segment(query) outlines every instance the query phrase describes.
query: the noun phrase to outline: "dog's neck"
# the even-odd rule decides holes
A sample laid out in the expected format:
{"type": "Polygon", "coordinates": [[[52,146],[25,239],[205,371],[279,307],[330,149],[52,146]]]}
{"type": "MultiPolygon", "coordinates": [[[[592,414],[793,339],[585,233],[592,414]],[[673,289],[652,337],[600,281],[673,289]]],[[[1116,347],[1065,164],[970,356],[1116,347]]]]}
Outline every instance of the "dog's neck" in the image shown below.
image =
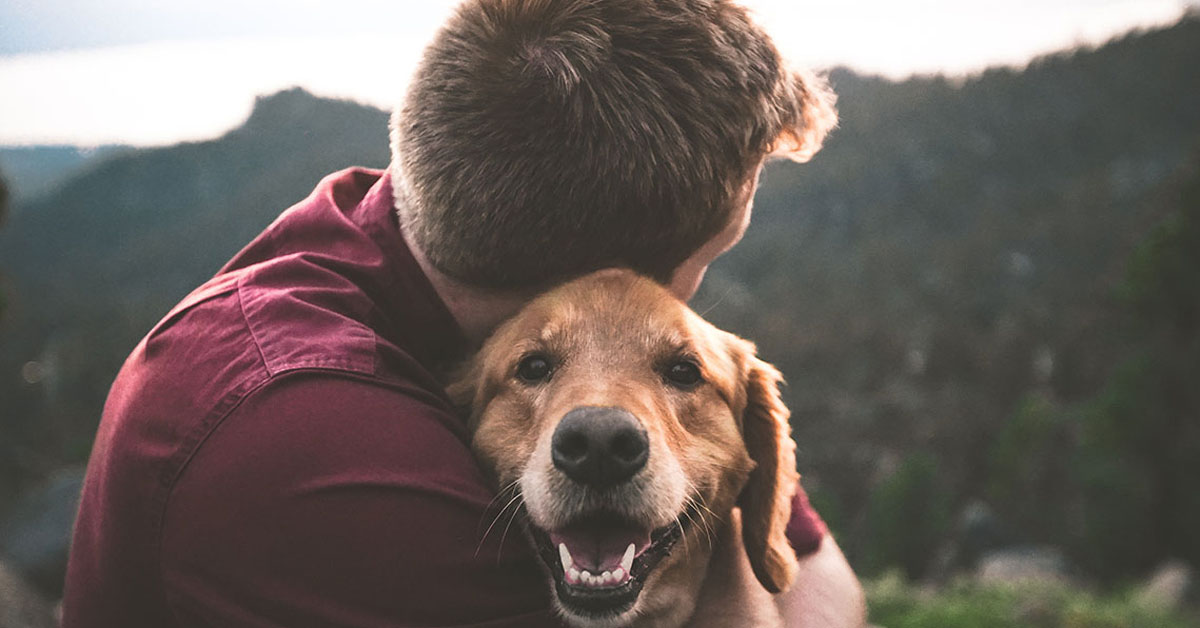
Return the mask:
{"type": "Polygon", "coordinates": [[[444,274],[431,263],[425,253],[413,241],[407,241],[408,246],[415,260],[457,323],[472,348],[478,347],[500,323],[513,315],[533,297],[532,293],[504,291],[491,291],[467,285],[444,274]]]}

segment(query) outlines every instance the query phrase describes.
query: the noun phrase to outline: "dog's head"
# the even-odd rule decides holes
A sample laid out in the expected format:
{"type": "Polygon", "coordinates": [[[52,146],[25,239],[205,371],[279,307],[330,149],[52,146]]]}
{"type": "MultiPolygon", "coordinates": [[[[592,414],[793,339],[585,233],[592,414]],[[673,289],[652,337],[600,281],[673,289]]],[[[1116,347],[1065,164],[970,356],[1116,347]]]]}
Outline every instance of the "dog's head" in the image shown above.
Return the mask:
{"type": "Polygon", "coordinates": [[[754,356],[754,346],[707,323],[658,284],[627,271],[608,270],[588,275],[539,297],[495,332],[450,390],[457,401],[470,405],[474,451],[500,486],[523,499],[528,531],[551,575],[559,609],[570,622],[588,626],[621,626],[644,614],[689,613],[711,552],[711,538],[736,504],[743,510],[743,541],[755,574],[766,589],[778,593],[790,584],[797,560],[784,534],[797,479],[786,410],[778,395],[779,372],[754,356]]]}

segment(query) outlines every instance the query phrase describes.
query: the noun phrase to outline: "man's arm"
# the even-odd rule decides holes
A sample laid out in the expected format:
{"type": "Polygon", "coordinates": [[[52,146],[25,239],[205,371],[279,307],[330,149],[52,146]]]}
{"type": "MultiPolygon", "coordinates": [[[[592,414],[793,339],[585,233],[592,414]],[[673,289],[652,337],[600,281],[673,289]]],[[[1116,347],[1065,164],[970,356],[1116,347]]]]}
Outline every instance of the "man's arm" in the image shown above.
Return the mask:
{"type": "Polygon", "coordinates": [[[742,543],[740,511],[735,510],[720,539],[713,557],[712,568],[700,594],[698,608],[687,628],[729,628],[733,626],[752,626],[760,628],[859,628],[865,625],[866,613],[864,597],[858,581],[831,535],[825,534],[816,550],[800,559],[796,580],[787,592],[773,596],[764,589],[754,575],[742,543]]]}
{"type": "Polygon", "coordinates": [[[296,373],[251,395],[214,431],[182,473],[166,506],[161,561],[165,593],[180,626],[227,626],[231,628],[457,626],[477,628],[557,628],[542,573],[515,524],[509,526],[511,507],[501,515],[484,543],[480,539],[505,504],[492,504],[492,495],[471,456],[457,418],[396,388],[334,375],[296,373]]]}
{"type": "Polygon", "coordinates": [[[800,558],[799,568],[796,579],[788,591],[775,597],[787,628],[858,628],[864,625],[866,620],[866,608],[864,595],[861,586],[833,537],[827,534],[816,552],[800,558]]]}

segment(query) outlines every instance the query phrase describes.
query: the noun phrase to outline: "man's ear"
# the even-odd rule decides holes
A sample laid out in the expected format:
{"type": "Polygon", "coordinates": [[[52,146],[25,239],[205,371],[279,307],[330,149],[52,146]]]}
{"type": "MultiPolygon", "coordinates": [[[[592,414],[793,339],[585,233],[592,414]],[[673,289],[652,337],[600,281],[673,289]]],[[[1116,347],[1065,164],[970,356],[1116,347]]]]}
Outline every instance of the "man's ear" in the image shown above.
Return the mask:
{"type": "Polygon", "coordinates": [[[746,406],[743,415],[743,433],[747,451],[756,464],[739,499],[743,521],[743,540],[753,571],[764,588],[773,593],[783,592],[791,585],[798,565],[795,553],[785,533],[790,519],[792,499],[797,489],[799,476],[796,471],[795,444],[790,435],[789,412],[781,400],[778,388],[782,378],[778,370],[771,365],[751,355],[748,359],[746,382],[746,406]]]}

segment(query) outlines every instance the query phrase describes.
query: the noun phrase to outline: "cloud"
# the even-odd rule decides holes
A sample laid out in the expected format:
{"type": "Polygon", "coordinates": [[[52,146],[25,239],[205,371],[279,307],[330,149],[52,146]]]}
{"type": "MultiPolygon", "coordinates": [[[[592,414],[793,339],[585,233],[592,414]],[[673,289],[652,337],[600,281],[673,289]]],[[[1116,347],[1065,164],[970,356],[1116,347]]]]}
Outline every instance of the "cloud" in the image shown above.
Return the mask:
{"type": "Polygon", "coordinates": [[[387,0],[158,0],[14,0],[0,3],[0,55],[123,46],[168,41],[206,41],[240,39],[329,38],[376,35],[405,37],[420,36],[432,31],[456,3],[452,0],[423,0],[419,2],[387,0]]]}
{"type": "Polygon", "coordinates": [[[0,59],[0,83],[13,88],[8,92],[21,97],[0,99],[0,144],[52,143],[94,145],[113,143],[153,145],[213,137],[239,124],[249,113],[255,96],[298,85],[320,94],[348,98],[386,108],[397,102],[409,77],[395,75],[393,67],[414,68],[424,42],[423,38],[361,38],[353,39],[300,39],[222,42],[164,42],[95,50],[48,53],[0,59]]]}
{"type": "MultiPolygon", "coordinates": [[[[0,5],[0,25],[15,5],[27,24],[56,17],[42,43],[91,27],[109,37],[139,42],[110,47],[0,56],[0,81],[8,96],[0,101],[0,144],[61,143],[91,145],[111,143],[150,145],[216,136],[243,121],[257,95],[297,85],[321,95],[345,97],[386,108],[396,103],[423,45],[454,3],[381,0],[211,0],[207,2],[130,0],[99,3],[76,0],[42,0],[0,5]]],[[[841,64],[894,77],[917,73],[967,73],[995,64],[1021,65],[1034,55],[1083,43],[1094,44],[1132,27],[1163,24],[1176,20],[1185,6],[1178,0],[1110,0],[992,3],[921,0],[905,3],[864,0],[852,3],[821,3],[792,0],[757,0],[750,3],[786,54],[805,65],[827,66],[841,64]]]]}

